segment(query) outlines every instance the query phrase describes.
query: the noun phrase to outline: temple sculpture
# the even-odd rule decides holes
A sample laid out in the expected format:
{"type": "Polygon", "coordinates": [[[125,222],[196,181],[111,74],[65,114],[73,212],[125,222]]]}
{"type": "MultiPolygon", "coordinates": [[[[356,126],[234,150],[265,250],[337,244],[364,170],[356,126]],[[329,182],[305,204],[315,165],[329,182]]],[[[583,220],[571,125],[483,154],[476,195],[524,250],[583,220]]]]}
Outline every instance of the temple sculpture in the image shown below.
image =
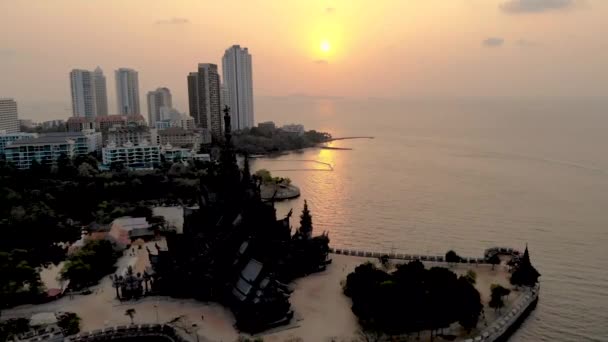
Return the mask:
{"type": "Polygon", "coordinates": [[[263,202],[260,193],[261,179],[250,174],[248,157],[243,160],[243,170],[239,169],[232,143],[230,111],[226,106],[224,110],[225,136],[219,162],[209,167],[207,174],[201,178],[199,205],[195,208],[184,208],[184,219],[183,234],[171,233],[166,236],[167,248],[159,248],[149,254],[152,267],[151,282],[152,290],[156,293],[169,296],[194,298],[205,301],[216,301],[229,307],[236,317],[237,327],[242,331],[253,333],[289,323],[293,315],[289,299],[292,291],[288,284],[296,278],[322,270],[332,261],[328,259],[329,238],[326,233],[313,237],[312,224],[301,227],[292,234],[290,222],[291,212],[284,218],[277,219],[273,201],[263,202]]]}

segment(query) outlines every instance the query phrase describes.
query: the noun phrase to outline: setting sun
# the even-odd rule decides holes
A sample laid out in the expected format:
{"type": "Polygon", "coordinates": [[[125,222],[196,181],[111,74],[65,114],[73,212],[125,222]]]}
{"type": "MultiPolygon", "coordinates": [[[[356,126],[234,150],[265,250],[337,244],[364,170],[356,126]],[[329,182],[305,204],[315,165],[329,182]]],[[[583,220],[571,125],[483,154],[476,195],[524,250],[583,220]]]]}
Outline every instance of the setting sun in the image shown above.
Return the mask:
{"type": "Polygon", "coordinates": [[[322,40],[320,44],[320,50],[325,53],[327,53],[331,50],[331,46],[329,41],[327,40],[322,40]]]}

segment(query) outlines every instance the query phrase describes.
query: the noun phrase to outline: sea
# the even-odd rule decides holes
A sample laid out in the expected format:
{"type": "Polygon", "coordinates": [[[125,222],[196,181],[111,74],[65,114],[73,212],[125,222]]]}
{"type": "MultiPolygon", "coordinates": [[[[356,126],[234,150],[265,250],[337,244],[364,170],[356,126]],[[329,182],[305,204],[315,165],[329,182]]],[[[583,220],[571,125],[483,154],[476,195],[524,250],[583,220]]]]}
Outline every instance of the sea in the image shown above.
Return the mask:
{"type": "Polygon", "coordinates": [[[528,245],[532,262],[541,273],[541,294],[538,306],[510,341],[608,341],[608,100],[596,98],[408,98],[404,99],[316,97],[299,95],[256,99],[256,122],[273,121],[277,124],[302,123],[306,128],[329,132],[335,137],[370,136],[374,139],[339,140],[328,145],[352,150],[311,148],[276,157],[254,159],[251,164],[252,169],[268,168],[275,176],[289,177],[301,190],[301,198],[276,204],[278,216],[283,216],[293,209],[292,226],[297,228],[301,211],[305,200],[312,211],[315,234],[328,233],[333,247],[388,252],[442,254],[451,249],[461,255],[478,257],[490,246],[507,246],[522,250],[528,245]]]}

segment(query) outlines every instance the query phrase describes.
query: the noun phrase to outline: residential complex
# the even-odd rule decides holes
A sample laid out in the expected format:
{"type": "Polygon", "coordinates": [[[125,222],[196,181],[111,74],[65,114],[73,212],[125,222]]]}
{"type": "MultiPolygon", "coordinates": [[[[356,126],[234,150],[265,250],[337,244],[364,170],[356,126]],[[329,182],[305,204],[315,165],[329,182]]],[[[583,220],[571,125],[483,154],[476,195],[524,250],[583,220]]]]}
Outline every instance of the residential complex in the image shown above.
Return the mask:
{"type": "Polygon", "coordinates": [[[4,154],[4,152],[5,148],[15,141],[23,139],[35,138],[39,135],[36,133],[28,133],[22,132],[12,133],[8,133],[5,131],[0,131],[0,154],[4,154]]]}
{"type": "Polygon", "coordinates": [[[220,82],[217,65],[216,64],[202,63],[198,65],[198,71],[190,73],[187,78],[188,90],[189,108],[190,114],[194,119],[197,126],[209,130],[211,134],[217,137],[221,136],[222,124],[222,117],[220,105],[220,82]]]}
{"type": "Polygon", "coordinates": [[[102,157],[102,163],[109,168],[112,164],[121,163],[130,168],[152,168],[159,165],[161,161],[160,152],[160,147],[157,145],[151,145],[146,140],[137,145],[127,141],[123,146],[112,143],[103,148],[102,157]]]}
{"type": "Polygon", "coordinates": [[[61,138],[74,141],[74,156],[82,155],[95,152],[101,152],[102,142],[102,134],[93,130],[84,130],[79,132],[63,132],[49,133],[41,134],[42,137],[54,137],[61,138]]]}
{"type": "Polygon", "coordinates": [[[121,68],[115,71],[116,90],[118,114],[125,115],[137,115],[141,114],[140,110],[139,91],[138,73],[135,70],[126,68],[121,68]]]}
{"type": "Polygon", "coordinates": [[[193,118],[185,113],[181,113],[176,110],[172,108],[163,108],[161,111],[161,121],[157,121],[155,127],[160,130],[172,127],[179,127],[185,129],[193,129],[197,126],[193,118]]]}
{"type": "Polygon", "coordinates": [[[98,131],[104,132],[113,127],[120,126],[128,126],[126,125],[140,126],[145,125],[145,119],[140,115],[133,115],[129,116],[117,115],[110,115],[108,116],[98,117],[94,118],[74,117],[69,118],[67,122],[67,127],[68,131],[75,132],[81,131],[87,129],[94,129],[98,131]]]}
{"type": "Polygon", "coordinates": [[[157,140],[151,136],[153,132],[155,136],[157,131],[146,126],[135,126],[129,125],[127,126],[116,126],[108,129],[104,134],[103,140],[105,145],[112,143],[120,146],[129,142],[133,144],[137,145],[145,141],[152,141],[153,143],[157,140]]]}
{"type": "Polygon", "coordinates": [[[72,102],[73,116],[78,117],[87,117],[104,116],[108,114],[107,94],[105,77],[101,68],[97,67],[95,71],[91,71],[79,69],[75,69],[70,72],[70,83],[72,102]]]}
{"type": "Polygon", "coordinates": [[[157,121],[163,120],[161,113],[163,110],[167,110],[172,108],[172,96],[169,88],[158,88],[154,91],[150,91],[147,95],[148,115],[148,123],[150,127],[155,127],[157,121]]]}
{"type": "Polygon", "coordinates": [[[171,144],[172,146],[181,147],[197,147],[201,144],[209,143],[212,141],[204,141],[205,136],[203,133],[203,129],[193,130],[187,130],[182,128],[176,127],[170,127],[172,128],[165,129],[158,132],[159,139],[161,145],[171,144]]]}
{"type": "Polygon", "coordinates": [[[17,103],[14,99],[6,98],[0,98],[0,131],[4,131],[7,133],[15,133],[20,131],[18,115],[17,107],[17,103]]]}
{"type": "Polygon", "coordinates": [[[57,159],[63,154],[70,158],[74,158],[75,142],[64,137],[50,136],[48,137],[42,136],[37,138],[25,139],[15,141],[5,148],[5,157],[7,162],[12,163],[19,169],[29,169],[35,159],[40,165],[50,166],[56,163],[57,159]]]}
{"type": "Polygon", "coordinates": [[[247,48],[242,48],[238,45],[234,45],[226,50],[222,60],[223,76],[223,81],[228,93],[228,105],[231,109],[231,121],[233,130],[237,130],[254,127],[253,87],[252,78],[252,59],[247,48]]]}

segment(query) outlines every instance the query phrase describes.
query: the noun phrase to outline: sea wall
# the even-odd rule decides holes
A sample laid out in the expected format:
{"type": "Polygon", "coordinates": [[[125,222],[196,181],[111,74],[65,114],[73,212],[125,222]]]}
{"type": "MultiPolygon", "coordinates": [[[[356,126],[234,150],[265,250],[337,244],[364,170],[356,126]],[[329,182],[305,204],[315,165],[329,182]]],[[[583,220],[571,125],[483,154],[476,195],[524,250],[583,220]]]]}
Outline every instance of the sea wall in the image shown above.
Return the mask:
{"type": "Polygon", "coordinates": [[[500,342],[507,341],[511,334],[522,324],[525,319],[536,306],[538,301],[540,289],[540,284],[537,283],[533,288],[528,288],[526,287],[521,290],[526,292],[519,300],[501,314],[501,316],[481,332],[477,337],[465,340],[465,342],[500,342]]]}

